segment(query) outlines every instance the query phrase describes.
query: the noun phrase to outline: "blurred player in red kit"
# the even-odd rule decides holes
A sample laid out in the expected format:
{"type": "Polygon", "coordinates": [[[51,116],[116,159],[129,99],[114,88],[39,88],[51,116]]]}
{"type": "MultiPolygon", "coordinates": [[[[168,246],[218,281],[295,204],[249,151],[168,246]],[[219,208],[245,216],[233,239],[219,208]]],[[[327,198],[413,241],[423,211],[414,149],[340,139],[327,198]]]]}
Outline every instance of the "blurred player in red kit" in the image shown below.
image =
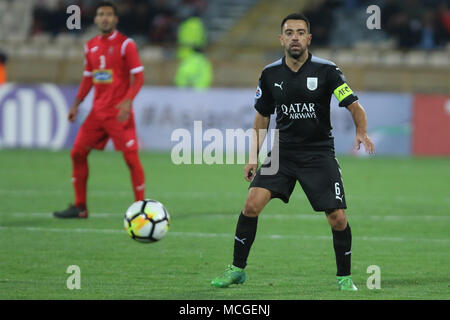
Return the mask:
{"type": "Polygon", "coordinates": [[[88,167],[87,157],[92,149],[103,149],[110,137],[112,139],[115,149],[121,151],[130,171],[134,194],[136,201],[144,199],[145,183],[144,171],[138,156],[138,144],[132,107],[132,101],[142,86],[144,81],[143,69],[135,42],[115,29],[118,22],[117,10],[114,4],[106,1],[98,4],[96,10],[95,23],[99,29],[100,34],[87,42],[85,46],[85,61],[82,81],[77,94],[75,101],[68,114],[68,120],[73,123],[77,116],[79,106],[90,90],[94,85],[95,91],[92,109],[77,134],[71,154],[73,169],[72,180],[75,193],[75,204],[62,211],[54,212],[54,216],[60,218],[88,218],[88,211],[86,197],[87,189],[88,167]]]}

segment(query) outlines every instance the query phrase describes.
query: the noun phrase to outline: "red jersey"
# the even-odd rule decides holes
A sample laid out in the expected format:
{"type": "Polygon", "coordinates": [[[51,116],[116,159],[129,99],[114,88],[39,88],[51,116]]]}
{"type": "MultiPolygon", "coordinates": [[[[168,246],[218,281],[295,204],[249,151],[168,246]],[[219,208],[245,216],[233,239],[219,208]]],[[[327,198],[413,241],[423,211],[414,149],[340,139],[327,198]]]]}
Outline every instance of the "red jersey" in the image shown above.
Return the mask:
{"type": "Polygon", "coordinates": [[[93,110],[96,114],[104,116],[117,116],[118,110],[115,106],[124,99],[130,86],[130,75],[136,73],[143,72],[144,67],[142,65],[138,53],[137,47],[134,41],[117,31],[115,31],[110,34],[105,36],[99,35],[88,41],[85,46],[85,62],[83,75],[87,77],[92,77],[92,81],[95,88],[93,106],[93,110]]]}

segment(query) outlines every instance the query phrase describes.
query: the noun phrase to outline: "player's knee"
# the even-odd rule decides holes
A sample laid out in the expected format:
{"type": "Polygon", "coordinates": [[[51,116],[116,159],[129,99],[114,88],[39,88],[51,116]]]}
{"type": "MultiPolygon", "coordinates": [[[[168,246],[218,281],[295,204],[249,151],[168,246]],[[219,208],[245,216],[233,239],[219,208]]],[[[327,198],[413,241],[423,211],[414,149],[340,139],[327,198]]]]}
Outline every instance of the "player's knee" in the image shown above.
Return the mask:
{"type": "Polygon", "coordinates": [[[88,152],[87,150],[83,150],[83,148],[78,147],[74,147],[71,152],[70,155],[73,161],[76,162],[81,162],[86,160],[88,152]]]}
{"type": "Polygon", "coordinates": [[[248,198],[246,202],[244,207],[243,214],[250,217],[255,217],[259,215],[262,210],[262,205],[257,203],[258,202],[251,198],[248,198]]]}
{"type": "Polygon", "coordinates": [[[345,229],[347,225],[347,221],[345,213],[346,212],[342,209],[337,209],[326,213],[328,221],[333,230],[341,231],[345,229]]]}
{"type": "Polygon", "coordinates": [[[129,169],[133,169],[134,165],[134,162],[126,157],[125,158],[125,162],[129,169]]]}
{"type": "Polygon", "coordinates": [[[132,169],[136,167],[140,164],[137,152],[137,151],[132,150],[134,151],[124,151],[123,154],[125,161],[127,165],[130,169],[132,169]]]}

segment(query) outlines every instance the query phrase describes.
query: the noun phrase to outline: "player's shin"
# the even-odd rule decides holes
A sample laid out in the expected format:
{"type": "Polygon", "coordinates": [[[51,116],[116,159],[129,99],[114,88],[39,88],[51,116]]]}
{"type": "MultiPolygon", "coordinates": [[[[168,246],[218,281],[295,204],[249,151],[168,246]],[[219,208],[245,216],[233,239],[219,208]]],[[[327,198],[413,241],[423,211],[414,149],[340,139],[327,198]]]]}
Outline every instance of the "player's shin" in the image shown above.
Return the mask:
{"type": "Polygon", "coordinates": [[[234,248],[234,254],[233,265],[240,268],[245,268],[247,261],[248,256],[253,242],[255,238],[257,227],[258,217],[249,217],[241,213],[238,220],[236,228],[234,248]]]}
{"type": "Polygon", "coordinates": [[[144,170],[141,163],[139,159],[138,152],[136,151],[124,151],[123,154],[125,160],[130,170],[131,179],[134,193],[135,197],[135,201],[143,200],[145,196],[145,177],[144,170]]]}
{"type": "Polygon", "coordinates": [[[351,274],[351,256],[352,238],[351,229],[347,221],[347,225],[344,230],[340,231],[332,229],[334,250],[335,250],[337,270],[337,276],[346,276],[351,274]]]}
{"type": "Polygon", "coordinates": [[[73,164],[72,179],[75,195],[75,206],[86,210],[86,199],[87,187],[88,171],[89,173],[87,158],[89,151],[87,150],[83,150],[78,148],[74,148],[71,153],[72,163],[73,164]]]}

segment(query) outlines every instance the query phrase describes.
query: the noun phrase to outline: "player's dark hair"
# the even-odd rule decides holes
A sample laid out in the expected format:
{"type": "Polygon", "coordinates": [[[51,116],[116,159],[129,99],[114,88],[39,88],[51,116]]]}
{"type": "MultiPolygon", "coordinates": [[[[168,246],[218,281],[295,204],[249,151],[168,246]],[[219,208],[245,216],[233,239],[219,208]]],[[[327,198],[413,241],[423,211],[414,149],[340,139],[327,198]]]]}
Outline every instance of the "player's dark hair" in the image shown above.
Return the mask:
{"type": "Polygon", "coordinates": [[[281,25],[281,32],[283,29],[283,27],[286,21],[289,20],[302,20],[306,22],[308,30],[309,33],[310,31],[310,23],[306,16],[301,13],[293,13],[291,14],[290,14],[283,19],[281,25]]]}
{"type": "Polygon", "coordinates": [[[97,10],[101,7],[109,7],[113,8],[114,15],[117,16],[118,16],[117,8],[115,4],[109,1],[102,1],[98,3],[95,8],[95,14],[97,14],[97,10]]]}

